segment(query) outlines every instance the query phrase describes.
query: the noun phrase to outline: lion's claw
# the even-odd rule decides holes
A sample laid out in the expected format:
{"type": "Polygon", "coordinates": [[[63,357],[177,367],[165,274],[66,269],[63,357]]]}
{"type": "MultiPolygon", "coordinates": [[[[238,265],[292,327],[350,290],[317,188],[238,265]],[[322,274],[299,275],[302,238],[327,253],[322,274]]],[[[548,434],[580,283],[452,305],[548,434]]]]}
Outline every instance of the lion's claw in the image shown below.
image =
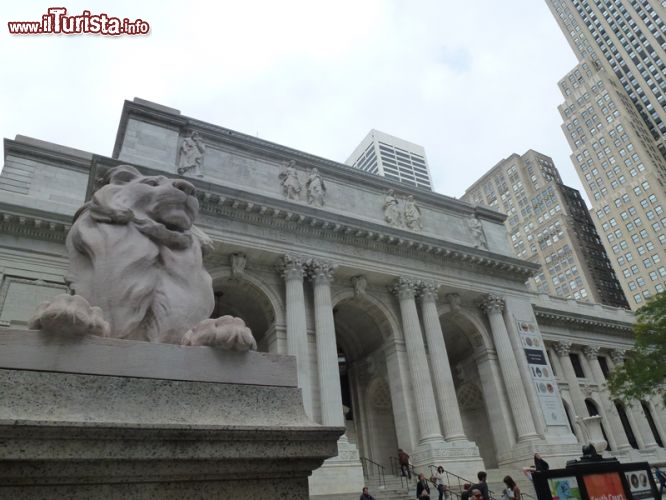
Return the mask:
{"type": "Polygon", "coordinates": [[[84,297],[77,295],[59,294],[51,301],[44,302],[39,305],[35,314],[29,321],[28,328],[55,333],[68,333],[76,335],[83,335],[87,334],[103,336],[108,336],[110,332],[109,323],[104,319],[102,309],[96,306],[91,306],[84,297]]]}
{"type": "Polygon", "coordinates": [[[199,346],[204,345],[221,347],[226,349],[241,350],[256,350],[257,347],[256,342],[251,332],[242,319],[232,316],[227,315],[214,319],[207,319],[200,322],[194,327],[186,332],[182,341],[182,345],[199,346]]]}

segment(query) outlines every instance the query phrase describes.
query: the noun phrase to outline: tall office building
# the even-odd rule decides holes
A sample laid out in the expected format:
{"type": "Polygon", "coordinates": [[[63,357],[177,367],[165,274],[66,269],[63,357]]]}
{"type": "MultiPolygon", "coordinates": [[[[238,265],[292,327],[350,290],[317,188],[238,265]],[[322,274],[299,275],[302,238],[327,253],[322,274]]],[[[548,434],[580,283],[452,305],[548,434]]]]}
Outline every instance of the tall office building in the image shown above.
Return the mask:
{"type": "Polygon", "coordinates": [[[580,62],[590,59],[608,72],[627,94],[662,154],[666,158],[666,25],[663,18],[665,11],[663,0],[546,0],[549,6],[580,62]]]}
{"type": "Polygon", "coordinates": [[[431,178],[427,162],[424,147],[373,129],[368,134],[354,151],[345,163],[355,168],[413,186],[432,190],[431,178]]]}
{"type": "Polygon", "coordinates": [[[663,256],[666,243],[666,218],[664,212],[666,205],[666,81],[664,77],[666,40],[664,34],[663,8],[656,0],[546,0],[581,63],[558,83],[566,101],[559,108],[564,121],[563,129],[573,151],[572,159],[592,204],[593,219],[632,309],[642,306],[647,298],[666,289],[666,263],[663,256]]]}
{"type": "Polygon", "coordinates": [[[463,200],[476,204],[483,204],[507,214],[506,225],[508,237],[517,257],[529,260],[542,266],[541,272],[529,281],[530,286],[540,292],[561,297],[627,308],[627,303],[580,193],[576,190],[563,185],[559,174],[551,158],[531,149],[522,156],[515,154],[501,161],[468,189],[463,196],[463,200]]]}

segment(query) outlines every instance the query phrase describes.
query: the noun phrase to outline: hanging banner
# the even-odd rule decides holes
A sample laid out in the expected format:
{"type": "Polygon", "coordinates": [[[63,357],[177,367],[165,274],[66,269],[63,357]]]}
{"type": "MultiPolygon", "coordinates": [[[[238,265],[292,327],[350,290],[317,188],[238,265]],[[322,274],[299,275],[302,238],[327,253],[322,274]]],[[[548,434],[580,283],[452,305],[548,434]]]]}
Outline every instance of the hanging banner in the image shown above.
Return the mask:
{"type": "Polygon", "coordinates": [[[517,324],[521,343],[528,365],[532,381],[547,425],[556,426],[568,426],[566,415],[561,399],[553,371],[548,359],[543,341],[535,323],[531,321],[517,320],[517,324]]]}

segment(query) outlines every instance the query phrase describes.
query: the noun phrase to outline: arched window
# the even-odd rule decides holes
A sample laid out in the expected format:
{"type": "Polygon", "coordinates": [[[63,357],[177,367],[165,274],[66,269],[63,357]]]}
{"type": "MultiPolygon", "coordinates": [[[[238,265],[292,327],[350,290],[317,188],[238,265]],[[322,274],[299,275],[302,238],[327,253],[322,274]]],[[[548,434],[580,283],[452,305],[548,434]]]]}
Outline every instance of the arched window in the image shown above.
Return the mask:
{"type": "Polygon", "coordinates": [[[647,420],[652,433],[654,437],[655,441],[659,446],[663,448],[664,446],[663,442],[654,421],[650,407],[648,403],[644,401],[641,401],[641,405],[645,414],[647,420]]]}
{"type": "MultiPolygon", "coordinates": [[[[594,401],[590,399],[586,399],[585,402],[589,415],[589,416],[593,416],[600,415],[598,410],[594,401]]],[[[611,449],[610,441],[608,439],[602,419],[600,423],[602,434],[607,444],[607,450],[610,451],[611,449]]]]}
{"type": "Polygon", "coordinates": [[[567,403],[562,399],[562,401],[569,426],[571,432],[575,434],[574,428],[573,421],[571,417],[570,409],[567,403]]]}
{"type": "Polygon", "coordinates": [[[635,435],[632,429],[623,404],[616,400],[615,405],[616,409],[621,421],[626,435],[629,443],[634,449],[639,449],[635,435]]]}

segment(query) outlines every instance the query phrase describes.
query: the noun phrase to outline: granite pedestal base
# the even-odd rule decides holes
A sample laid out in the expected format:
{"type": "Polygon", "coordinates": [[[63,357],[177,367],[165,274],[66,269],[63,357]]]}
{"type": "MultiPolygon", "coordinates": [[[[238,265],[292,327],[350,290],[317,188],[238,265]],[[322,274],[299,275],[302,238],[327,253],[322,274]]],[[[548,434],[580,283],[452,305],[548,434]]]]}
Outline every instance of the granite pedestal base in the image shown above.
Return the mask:
{"type": "Polygon", "coordinates": [[[296,381],[294,357],[252,352],[238,353],[203,347],[186,347],[91,337],[79,338],[49,337],[39,332],[3,330],[0,336],[0,498],[145,499],[231,498],[238,500],[263,498],[296,500],[308,498],[308,476],[327,458],[337,454],[336,442],[344,429],[317,425],[306,418],[296,381]]]}

